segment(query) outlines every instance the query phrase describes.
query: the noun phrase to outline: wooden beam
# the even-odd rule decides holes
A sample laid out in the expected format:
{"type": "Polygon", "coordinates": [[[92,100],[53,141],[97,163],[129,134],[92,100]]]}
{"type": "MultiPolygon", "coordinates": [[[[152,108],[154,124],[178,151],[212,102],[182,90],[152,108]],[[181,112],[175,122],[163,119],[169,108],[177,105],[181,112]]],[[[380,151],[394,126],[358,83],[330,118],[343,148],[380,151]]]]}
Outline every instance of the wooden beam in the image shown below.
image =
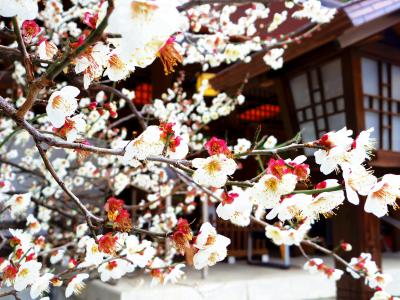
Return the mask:
{"type": "MultiPolygon", "coordinates": [[[[249,75],[249,79],[266,72],[270,71],[270,67],[265,64],[263,58],[267,51],[261,51],[252,55],[252,59],[250,63],[239,62],[225,69],[217,74],[209,83],[217,90],[225,90],[232,86],[236,85],[243,81],[247,74],[249,75]]],[[[284,58],[285,61],[289,61],[323,45],[332,41],[336,40],[337,36],[342,33],[345,29],[350,27],[351,23],[347,17],[343,12],[339,12],[333,21],[329,24],[322,27],[322,30],[316,32],[310,37],[304,40],[299,44],[291,44],[285,53],[284,58]]]]}
{"type": "Polygon", "coordinates": [[[397,13],[392,15],[388,15],[356,27],[352,27],[342,33],[338,38],[339,43],[342,49],[354,44],[377,33],[397,24],[400,23],[400,14],[397,13]]]}

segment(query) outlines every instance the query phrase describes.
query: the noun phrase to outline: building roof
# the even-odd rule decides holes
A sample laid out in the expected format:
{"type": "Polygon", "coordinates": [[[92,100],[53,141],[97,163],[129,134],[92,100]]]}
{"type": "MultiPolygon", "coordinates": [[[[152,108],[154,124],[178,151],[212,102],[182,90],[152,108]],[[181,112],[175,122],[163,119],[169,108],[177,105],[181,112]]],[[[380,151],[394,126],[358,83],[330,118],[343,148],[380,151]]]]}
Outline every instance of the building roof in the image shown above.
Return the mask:
{"type": "MultiPolygon", "coordinates": [[[[305,39],[299,44],[291,44],[285,52],[284,57],[285,61],[289,61],[332,41],[337,41],[340,47],[344,48],[353,44],[365,38],[400,22],[400,0],[366,0],[350,1],[345,3],[337,0],[320,0],[324,5],[330,7],[336,7],[338,12],[333,20],[328,24],[323,25],[320,30],[316,32],[309,38],[305,39]]],[[[263,50],[252,55],[252,59],[250,63],[238,62],[226,68],[218,73],[210,82],[216,90],[226,90],[242,83],[246,77],[250,79],[256,76],[269,71],[270,67],[264,63],[263,57],[267,51],[263,50]]],[[[284,24],[281,27],[290,26],[284,30],[288,31],[293,30],[293,23],[284,24]]]]}

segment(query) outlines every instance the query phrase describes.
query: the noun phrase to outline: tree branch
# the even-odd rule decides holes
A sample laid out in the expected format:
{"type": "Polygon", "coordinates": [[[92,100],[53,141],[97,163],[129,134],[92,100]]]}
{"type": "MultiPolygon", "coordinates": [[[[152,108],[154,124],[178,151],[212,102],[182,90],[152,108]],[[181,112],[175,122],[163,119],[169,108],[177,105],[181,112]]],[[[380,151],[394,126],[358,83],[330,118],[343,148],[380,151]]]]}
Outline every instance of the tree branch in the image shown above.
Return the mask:
{"type": "Polygon", "coordinates": [[[13,25],[18,45],[20,49],[22,56],[22,60],[26,71],[27,79],[29,83],[33,81],[34,80],[34,76],[33,67],[30,57],[26,49],[25,43],[22,36],[17,19],[17,17],[13,17],[12,20],[13,25]]]}
{"type": "Polygon", "coordinates": [[[43,161],[47,169],[58,184],[61,188],[75,203],[78,206],[82,213],[85,217],[90,227],[93,227],[91,220],[92,219],[100,223],[102,223],[104,220],[92,214],[79,199],[73,193],[73,192],[68,189],[65,184],[58,176],[51,163],[47,157],[45,151],[41,145],[39,141],[35,140],[36,146],[43,161]]]}
{"type": "Polygon", "coordinates": [[[61,61],[57,61],[48,67],[46,73],[42,75],[39,79],[33,81],[33,82],[28,93],[27,99],[19,109],[17,115],[18,119],[23,119],[26,113],[30,110],[33,105],[35,101],[37,96],[42,89],[55,79],[58,74],[62,72],[65,67],[69,66],[70,63],[81,54],[89,47],[95,43],[101,38],[104,31],[107,26],[109,17],[114,9],[114,4],[113,0],[107,0],[108,6],[106,14],[104,18],[97,28],[93,31],[91,33],[81,46],[77,48],[72,52],[67,54],[61,61]]]}

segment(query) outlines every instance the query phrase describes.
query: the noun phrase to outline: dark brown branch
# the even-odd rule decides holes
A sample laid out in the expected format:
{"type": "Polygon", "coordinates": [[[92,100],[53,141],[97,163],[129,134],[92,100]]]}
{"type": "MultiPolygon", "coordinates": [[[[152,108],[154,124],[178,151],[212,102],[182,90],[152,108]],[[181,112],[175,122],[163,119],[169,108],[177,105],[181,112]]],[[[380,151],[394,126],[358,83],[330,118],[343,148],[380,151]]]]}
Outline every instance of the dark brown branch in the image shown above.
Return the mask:
{"type": "Polygon", "coordinates": [[[45,151],[41,145],[39,141],[35,140],[36,146],[43,161],[47,169],[50,173],[54,179],[65,193],[69,196],[71,200],[73,200],[87,220],[89,226],[92,227],[91,219],[92,219],[100,223],[104,221],[104,220],[92,214],[79,199],[73,193],[73,192],[68,189],[65,184],[58,176],[52,165],[46,155],[45,151]]]}
{"type": "Polygon", "coordinates": [[[14,30],[19,48],[22,54],[22,59],[26,72],[27,79],[29,83],[33,81],[34,80],[34,76],[33,67],[31,60],[26,48],[25,43],[22,36],[17,19],[17,17],[13,17],[12,19],[14,30]]]}

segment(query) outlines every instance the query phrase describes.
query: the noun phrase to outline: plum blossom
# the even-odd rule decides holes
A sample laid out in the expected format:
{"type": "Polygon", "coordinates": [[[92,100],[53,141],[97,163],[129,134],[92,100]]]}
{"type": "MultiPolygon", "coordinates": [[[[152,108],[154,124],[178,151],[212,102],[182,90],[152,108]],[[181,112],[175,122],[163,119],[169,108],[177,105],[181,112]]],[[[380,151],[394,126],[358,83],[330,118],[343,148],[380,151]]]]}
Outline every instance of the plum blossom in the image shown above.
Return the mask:
{"type": "Polygon", "coordinates": [[[375,146],[375,140],[370,137],[372,132],[374,131],[374,128],[370,128],[370,129],[362,131],[354,140],[352,144],[352,148],[350,152],[351,154],[351,164],[354,165],[359,165],[372,158],[372,151],[374,150],[375,146]]]}
{"type": "Polygon", "coordinates": [[[135,235],[131,235],[126,238],[125,242],[126,248],[120,253],[127,256],[125,257],[130,261],[136,266],[141,267],[139,268],[144,268],[154,256],[156,254],[156,250],[151,246],[151,241],[143,240],[141,243],[135,235]]]}
{"type": "Polygon", "coordinates": [[[343,271],[339,269],[331,268],[324,264],[323,260],[318,258],[314,258],[309,260],[304,264],[304,269],[309,271],[311,274],[320,273],[324,274],[328,279],[331,279],[336,281],[340,279],[344,272],[343,271]]]}
{"type": "Polygon", "coordinates": [[[263,208],[270,209],[277,205],[280,200],[281,196],[289,194],[294,190],[297,183],[297,179],[295,175],[291,174],[284,174],[280,179],[272,174],[267,174],[262,176],[258,182],[250,189],[251,197],[253,204],[257,204],[262,206],[263,208]]]}
{"type": "Polygon", "coordinates": [[[396,201],[400,196],[400,175],[387,174],[383,176],[381,180],[374,185],[369,192],[365,203],[364,210],[375,215],[380,218],[381,217],[388,213],[388,205],[395,207],[397,206],[396,201]]]}
{"type": "Polygon", "coordinates": [[[45,273],[45,274],[41,276],[32,284],[30,292],[30,295],[32,299],[35,299],[44,293],[45,293],[49,292],[50,288],[50,282],[54,275],[50,273],[45,273]]]}
{"type": "Polygon", "coordinates": [[[342,175],[344,179],[347,198],[350,203],[357,205],[359,204],[359,198],[357,193],[365,197],[371,189],[376,183],[377,179],[371,172],[367,170],[362,166],[358,165],[351,168],[344,167],[342,175]]]}
{"type": "Polygon", "coordinates": [[[125,163],[129,163],[132,160],[145,160],[148,156],[153,155],[161,155],[165,145],[162,141],[160,137],[160,130],[158,126],[153,125],[147,127],[145,131],[135,139],[126,146],[126,150],[123,158],[125,163]]]}
{"type": "Polygon", "coordinates": [[[317,143],[317,144],[327,148],[317,150],[314,154],[316,163],[320,165],[320,169],[323,174],[327,175],[329,174],[338,168],[338,165],[350,161],[349,156],[348,150],[350,150],[354,140],[350,137],[353,132],[345,127],[337,132],[333,131],[325,134],[317,143]]]}
{"type": "Polygon", "coordinates": [[[57,46],[51,41],[49,41],[45,39],[41,39],[37,48],[37,52],[39,56],[40,59],[45,60],[50,60],[57,54],[58,50],[57,46]]]}
{"type": "Polygon", "coordinates": [[[79,89],[73,86],[65,86],[61,90],[54,92],[50,97],[46,109],[47,114],[50,121],[54,127],[59,128],[63,126],[67,117],[70,117],[75,112],[78,107],[77,101],[76,97],[79,95],[80,91],[79,89]]]}
{"type": "Polygon", "coordinates": [[[207,266],[213,266],[218,262],[223,260],[227,256],[227,251],[226,247],[230,244],[230,239],[224,236],[217,234],[216,230],[211,224],[207,222],[202,225],[200,229],[199,233],[194,244],[194,248],[198,249],[197,253],[193,256],[194,267],[197,269],[201,269],[207,266]]]}
{"type": "Polygon", "coordinates": [[[140,67],[145,67],[152,63],[157,56],[161,58],[166,73],[170,72],[177,61],[182,60],[176,50],[173,35],[181,30],[182,20],[181,16],[176,8],[176,3],[164,0],[151,1],[143,0],[119,0],[115,2],[115,8],[109,20],[109,24],[107,31],[123,35],[120,42],[121,50],[121,55],[129,62],[140,67]]]}
{"type": "Polygon", "coordinates": [[[227,180],[229,175],[232,175],[235,171],[237,166],[235,160],[228,158],[222,154],[216,154],[218,155],[213,155],[207,158],[195,158],[192,162],[192,166],[197,169],[193,174],[193,180],[197,183],[209,187],[213,187],[217,188],[221,187],[225,184],[227,180]]]}
{"type": "Polygon", "coordinates": [[[168,272],[165,274],[164,279],[164,284],[168,283],[169,282],[173,283],[177,283],[179,279],[180,279],[184,276],[184,272],[181,269],[185,267],[185,265],[183,264],[178,264],[170,268],[168,268],[168,272]]]}
{"type": "Polygon", "coordinates": [[[31,201],[31,195],[30,193],[27,193],[23,194],[16,194],[11,197],[7,202],[6,200],[6,205],[10,207],[11,216],[16,217],[22,214],[27,210],[30,205],[31,201]]]}
{"type": "Polygon", "coordinates": [[[123,259],[117,259],[107,262],[103,263],[98,269],[98,270],[100,274],[100,279],[105,282],[109,281],[111,279],[119,279],[124,275],[129,272],[133,272],[134,268],[133,264],[132,264],[127,261],[123,259]]]}
{"type": "Polygon", "coordinates": [[[98,43],[91,47],[75,60],[75,72],[78,74],[83,72],[84,76],[83,78],[84,88],[87,89],[92,81],[98,78],[102,75],[103,68],[107,63],[107,58],[109,51],[108,47],[102,43],[98,42],[98,43]]]}
{"type": "Polygon", "coordinates": [[[266,237],[272,240],[274,244],[279,245],[280,245],[284,244],[286,232],[281,230],[278,227],[271,225],[268,224],[265,228],[265,233],[266,237]]]}
{"type": "Polygon", "coordinates": [[[302,3],[302,9],[295,12],[292,15],[293,18],[300,18],[298,19],[306,18],[310,19],[311,22],[321,23],[327,23],[331,21],[336,13],[336,9],[327,8],[322,6],[321,2],[318,0],[308,0],[302,3]]]}
{"type": "MultiPolygon", "coordinates": [[[[251,142],[248,140],[244,138],[240,138],[237,140],[237,144],[234,146],[233,150],[234,154],[237,154],[244,153],[250,149],[251,147],[251,142]]],[[[245,159],[248,156],[241,156],[241,158],[245,159]]]]}
{"type": "Polygon", "coordinates": [[[119,53],[115,51],[112,51],[108,56],[106,67],[104,74],[104,76],[108,76],[109,79],[113,81],[117,81],[125,79],[129,74],[130,72],[134,70],[134,67],[132,66],[127,62],[125,62],[119,53]]]}
{"type": "Polygon", "coordinates": [[[22,24],[22,28],[21,32],[24,40],[24,42],[28,44],[31,43],[32,39],[38,35],[40,31],[40,28],[35,21],[31,20],[25,20],[22,24]]]}
{"type": "MultiPolygon", "coordinates": [[[[313,194],[314,198],[309,204],[302,208],[302,217],[308,217],[314,219],[318,219],[320,214],[325,215],[323,216],[328,216],[333,213],[333,209],[334,210],[343,203],[345,199],[344,193],[341,189],[336,191],[324,192],[317,194],[313,194]]],[[[316,189],[323,189],[333,187],[337,187],[339,182],[335,179],[328,179],[316,185],[316,189]]]]}
{"type": "Polygon", "coordinates": [[[30,234],[35,234],[39,233],[41,229],[41,225],[37,219],[31,214],[29,216],[28,214],[26,225],[28,226],[30,234]]]}
{"type": "Polygon", "coordinates": [[[239,188],[235,187],[232,192],[228,194],[224,193],[222,196],[223,200],[218,206],[216,210],[217,215],[224,220],[230,220],[234,224],[240,226],[246,226],[250,224],[250,216],[252,209],[252,205],[249,198],[247,192],[239,188]]]}
{"type": "Polygon", "coordinates": [[[271,49],[263,58],[265,63],[275,70],[280,69],[283,65],[283,57],[284,49],[282,48],[273,48],[275,49],[271,49]]]}
{"type": "Polygon", "coordinates": [[[283,197],[278,204],[273,207],[271,211],[267,214],[266,218],[270,220],[276,217],[281,221],[290,220],[297,216],[300,216],[303,208],[310,204],[312,200],[312,196],[304,194],[295,194],[287,197],[283,197]]]}
{"type": "Polygon", "coordinates": [[[376,273],[371,275],[366,278],[367,283],[368,285],[371,289],[382,288],[382,289],[386,287],[388,283],[392,281],[392,278],[390,274],[383,274],[379,272],[376,273]]]}
{"type": "Polygon", "coordinates": [[[4,17],[10,17],[19,16],[17,17],[23,20],[32,20],[36,18],[38,14],[38,4],[36,0],[19,0],[17,1],[2,1],[0,5],[0,15],[4,17]]]}
{"type": "Polygon", "coordinates": [[[377,290],[374,294],[371,300],[399,300],[400,298],[396,297],[394,297],[390,294],[385,291],[381,290],[377,290]]]}
{"type": "Polygon", "coordinates": [[[85,132],[86,124],[82,114],[80,114],[74,116],[70,118],[66,118],[64,124],[60,130],[58,132],[61,136],[65,137],[68,142],[73,142],[78,138],[79,134],[85,132]]]}
{"type": "Polygon", "coordinates": [[[348,272],[352,275],[353,278],[358,279],[360,278],[360,273],[363,273],[367,277],[371,276],[377,273],[378,269],[377,265],[376,264],[371,258],[372,258],[371,254],[367,253],[361,253],[359,257],[352,257],[349,263],[350,267],[347,267],[346,270],[348,272]]]}
{"type": "Polygon", "coordinates": [[[39,278],[42,265],[41,263],[36,261],[37,260],[29,260],[31,261],[26,261],[21,264],[16,275],[14,286],[14,287],[16,291],[20,291],[24,290],[27,286],[32,284],[36,282],[39,278]]]}
{"type": "Polygon", "coordinates": [[[69,282],[66,288],[65,295],[66,298],[68,298],[73,295],[73,294],[78,295],[82,292],[86,285],[83,281],[89,278],[89,274],[84,273],[80,273],[80,274],[75,275],[69,282]]]}
{"type": "Polygon", "coordinates": [[[287,17],[287,12],[286,10],[279,13],[275,13],[272,21],[268,27],[268,32],[271,32],[275,30],[285,21],[286,21],[287,17]]]}
{"type": "Polygon", "coordinates": [[[105,254],[99,250],[98,244],[96,242],[93,238],[89,238],[85,243],[86,252],[84,261],[80,264],[77,267],[82,268],[90,266],[96,266],[100,265],[103,261],[105,256],[105,254]]]}
{"type": "Polygon", "coordinates": [[[269,136],[265,142],[264,141],[263,148],[267,149],[271,149],[275,147],[278,141],[277,140],[274,136],[270,135],[272,136],[269,136]]]}

